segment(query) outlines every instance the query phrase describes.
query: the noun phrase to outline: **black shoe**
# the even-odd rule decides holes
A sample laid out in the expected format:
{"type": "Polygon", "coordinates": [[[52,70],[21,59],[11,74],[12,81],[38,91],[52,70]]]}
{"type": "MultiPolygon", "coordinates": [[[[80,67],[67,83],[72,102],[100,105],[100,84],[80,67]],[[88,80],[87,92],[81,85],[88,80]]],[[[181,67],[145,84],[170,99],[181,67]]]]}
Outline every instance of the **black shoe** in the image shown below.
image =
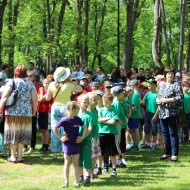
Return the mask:
{"type": "Polygon", "coordinates": [[[172,156],[170,155],[162,155],[164,156],[160,157],[160,160],[165,160],[169,158],[170,157],[172,156]]]}
{"type": "Polygon", "coordinates": [[[90,187],[91,185],[91,184],[90,180],[88,180],[86,179],[83,183],[84,186],[86,187],[90,187]]]}
{"type": "Polygon", "coordinates": [[[114,170],[112,170],[111,175],[111,177],[116,177],[117,176],[117,172],[114,170]]]}

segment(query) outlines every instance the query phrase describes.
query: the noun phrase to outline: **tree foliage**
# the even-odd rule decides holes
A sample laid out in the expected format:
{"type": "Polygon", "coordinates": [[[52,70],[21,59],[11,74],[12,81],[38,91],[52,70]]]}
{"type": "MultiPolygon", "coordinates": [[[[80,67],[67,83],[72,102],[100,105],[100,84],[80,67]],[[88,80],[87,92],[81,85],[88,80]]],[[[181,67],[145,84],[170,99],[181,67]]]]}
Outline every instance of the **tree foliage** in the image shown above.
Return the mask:
{"type": "MultiPolygon", "coordinates": [[[[98,65],[102,65],[108,73],[113,66],[117,66],[117,60],[118,26],[117,17],[118,13],[117,6],[119,2],[120,8],[120,59],[123,63],[122,66],[128,69],[132,66],[138,67],[151,68],[155,66],[152,55],[152,43],[154,27],[154,1],[150,0],[0,0],[0,22],[0,49],[0,61],[14,65],[14,67],[19,64],[26,64],[30,60],[36,61],[36,66],[50,72],[52,66],[62,63],[66,66],[72,67],[78,61],[82,61],[77,58],[83,55],[83,62],[93,69],[98,65]],[[128,26],[126,5],[129,3],[139,4],[135,9],[136,18],[131,29],[128,26]],[[131,31],[131,46],[126,55],[131,57],[131,62],[126,67],[123,56],[126,52],[126,33],[131,31]],[[80,24],[79,21],[77,1],[81,3],[80,12],[80,24]],[[15,8],[18,4],[18,14],[15,15],[15,8]],[[10,19],[10,13],[12,16],[12,22],[10,19]],[[86,19],[88,15],[88,24],[86,19]]],[[[167,37],[168,45],[170,52],[171,65],[177,68],[178,56],[178,51],[180,39],[180,14],[179,10],[180,4],[179,0],[163,0],[165,11],[165,37],[167,37]]],[[[186,10],[184,20],[184,47],[182,52],[183,56],[182,65],[189,64],[189,58],[185,55],[189,46],[188,39],[189,24],[188,23],[188,12],[186,10]]],[[[164,66],[168,65],[168,54],[167,47],[164,40],[161,40],[161,61],[164,66]]],[[[163,29],[161,32],[161,38],[164,39],[163,29]]],[[[189,2],[187,8],[189,7],[189,2]]]]}

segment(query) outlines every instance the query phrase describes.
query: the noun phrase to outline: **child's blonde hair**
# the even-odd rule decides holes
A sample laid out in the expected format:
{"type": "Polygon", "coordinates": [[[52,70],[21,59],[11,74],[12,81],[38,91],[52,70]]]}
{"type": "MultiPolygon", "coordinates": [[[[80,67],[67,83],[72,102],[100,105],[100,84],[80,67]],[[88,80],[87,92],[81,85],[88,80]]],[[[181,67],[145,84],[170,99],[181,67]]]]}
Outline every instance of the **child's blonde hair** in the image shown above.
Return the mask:
{"type": "Polygon", "coordinates": [[[88,94],[82,94],[78,96],[77,101],[80,102],[84,99],[88,98],[89,100],[89,98],[88,94]]]}
{"type": "Polygon", "coordinates": [[[88,95],[89,99],[95,97],[97,98],[97,92],[88,92],[88,95]]]}
{"type": "Polygon", "coordinates": [[[70,111],[74,110],[79,109],[79,106],[77,102],[75,101],[70,101],[72,102],[68,102],[66,106],[66,108],[69,112],[70,111]]]}

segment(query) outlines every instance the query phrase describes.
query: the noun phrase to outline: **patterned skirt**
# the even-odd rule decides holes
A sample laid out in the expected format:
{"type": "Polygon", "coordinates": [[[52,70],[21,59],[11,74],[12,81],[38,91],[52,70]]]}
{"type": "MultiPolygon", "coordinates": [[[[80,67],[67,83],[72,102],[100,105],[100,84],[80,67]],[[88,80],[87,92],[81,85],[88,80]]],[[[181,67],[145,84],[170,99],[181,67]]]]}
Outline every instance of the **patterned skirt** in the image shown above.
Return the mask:
{"type": "Polygon", "coordinates": [[[5,116],[5,121],[4,138],[4,143],[7,144],[29,144],[31,143],[32,131],[32,117],[16,116],[5,116]]]}

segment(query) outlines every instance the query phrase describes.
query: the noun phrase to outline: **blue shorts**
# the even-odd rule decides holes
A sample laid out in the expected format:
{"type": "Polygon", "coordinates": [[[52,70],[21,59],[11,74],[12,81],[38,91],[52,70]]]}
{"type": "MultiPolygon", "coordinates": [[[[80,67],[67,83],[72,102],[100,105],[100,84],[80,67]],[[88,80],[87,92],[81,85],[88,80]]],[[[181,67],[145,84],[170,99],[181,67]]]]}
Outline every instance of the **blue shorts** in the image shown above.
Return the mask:
{"type": "Polygon", "coordinates": [[[138,129],[140,124],[140,117],[139,119],[129,118],[128,123],[128,128],[134,129],[138,129]]]}
{"type": "Polygon", "coordinates": [[[62,147],[63,154],[64,153],[67,155],[72,156],[70,155],[75,155],[80,153],[80,144],[72,145],[65,145],[63,142],[62,147]]]}

